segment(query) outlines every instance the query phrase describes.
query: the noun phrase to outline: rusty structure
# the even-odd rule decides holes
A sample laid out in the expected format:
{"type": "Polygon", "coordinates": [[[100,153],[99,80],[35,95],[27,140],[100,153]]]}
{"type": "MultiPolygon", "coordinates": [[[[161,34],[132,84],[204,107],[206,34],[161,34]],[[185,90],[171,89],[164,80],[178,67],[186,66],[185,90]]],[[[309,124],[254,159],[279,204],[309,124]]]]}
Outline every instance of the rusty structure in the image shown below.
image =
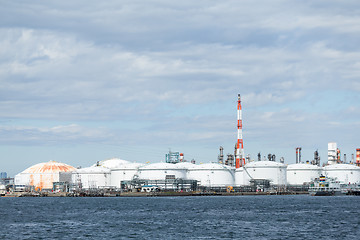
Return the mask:
{"type": "Polygon", "coordinates": [[[77,169],[67,164],[54,161],[48,161],[50,162],[45,162],[34,165],[26,169],[20,173],[15,176],[15,185],[22,186],[29,186],[33,187],[37,191],[46,190],[53,190],[53,182],[59,182],[59,174],[62,172],[71,172],[77,169]]]}

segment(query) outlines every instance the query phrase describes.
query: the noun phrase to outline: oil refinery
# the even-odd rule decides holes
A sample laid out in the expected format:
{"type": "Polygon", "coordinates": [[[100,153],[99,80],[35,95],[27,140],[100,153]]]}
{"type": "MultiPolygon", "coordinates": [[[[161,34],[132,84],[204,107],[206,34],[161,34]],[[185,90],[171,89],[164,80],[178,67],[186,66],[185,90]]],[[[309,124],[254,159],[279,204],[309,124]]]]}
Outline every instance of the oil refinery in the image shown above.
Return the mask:
{"type": "Polygon", "coordinates": [[[262,159],[259,152],[257,160],[251,160],[249,155],[245,156],[242,129],[242,114],[241,97],[238,93],[237,106],[237,138],[233,155],[228,153],[226,161],[224,158],[223,147],[221,147],[217,162],[198,164],[193,161],[186,161],[184,153],[168,151],[163,162],[151,163],[144,163],[132,162],[116,158],[99,161],[88,167],[82,168],[76,168],[66,164],[53,161],[37,164],[26,169],[15,176],[13,184],[1,184],[2,196],[7,192],[31,193],[38,192],[60,192],[72,194],[95,195],[100,192],[114,192],[118,194],[142,192],[193,192],[254,193],[274,192],[283,194],[301,192],[306,193],[316,180],[323,178],[327,178],[342,184],[360,185],[360,148],[356,149],[356,162],[353,153],[351,161],[347,163],[345,154],[342,162],[340,151],[335,142],[328,142],[328,160],[321,167],[319,153],[315,151],[313,160],[304,162],[301,159],[301,147],[295,147],[296,160],[294,164],[285,165],[283,157],[277,163],[275,154],[268,154],[267,159],[262,159]]]}

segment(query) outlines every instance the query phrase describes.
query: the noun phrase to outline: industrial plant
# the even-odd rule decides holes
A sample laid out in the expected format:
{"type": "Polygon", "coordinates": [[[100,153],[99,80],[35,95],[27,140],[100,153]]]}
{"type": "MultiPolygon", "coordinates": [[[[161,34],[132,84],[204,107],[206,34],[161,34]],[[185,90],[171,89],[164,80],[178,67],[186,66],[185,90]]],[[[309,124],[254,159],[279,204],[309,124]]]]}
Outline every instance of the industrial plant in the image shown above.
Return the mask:
{"type": "MultiPolygon", "coordinates": [[[[356,161],[353,153],[351,159],[348,164],[345,155],[342,162],[339,148],[335,142],[328,143],[328,160],[321,167],[319,153],[315,151],[313,160],[304,162],[301,159],[301,147],[295,147],[296,163],[287,165],[281,157],[277,163],[275,154],[268,154],[267,159],[262,158],[259,152],[257,160],[251,160],[249,155],[245,156],[242,132],[242,113],[241,98],[239,93],[237,104],[237,140],[235,145],[234,154],[230,154],[224,159],[223,147],[221,147],[217,162],[196,164],[194,160],[188,161],[183,153],[170,151],[165,154],[164,162],[152,163],[144,163],[132,162],[116,158],[99,161],[86,168],[76,168],[66,164],[53,161],[37,164],[26,169],[14,177],[13,183],[2,183],[0,188],[2,195],[13,193],[23,194],[38,193],[63,193],[67,196],[104,196],[108,194],[118,196],[134,193],[215,193],[237,194],[252,193],[263,193],[286,194],[306,193],[318,179],[330,178],[340,184],[360,187],[360,148],[356,149],[356,161]]],[[[326,184],[322,183],[324,190],[326,184]]]]}

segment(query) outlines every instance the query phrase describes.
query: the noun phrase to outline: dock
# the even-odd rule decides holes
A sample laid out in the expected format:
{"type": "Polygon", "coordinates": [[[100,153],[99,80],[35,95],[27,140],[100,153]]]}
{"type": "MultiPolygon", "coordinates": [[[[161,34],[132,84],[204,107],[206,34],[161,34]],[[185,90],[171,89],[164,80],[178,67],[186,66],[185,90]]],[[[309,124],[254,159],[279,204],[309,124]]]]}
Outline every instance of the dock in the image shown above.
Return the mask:
{"type": "MultiPolygon", "coordinates": [[[[294,191],[282,192],[201,192],[197,191],[187,192],[179,192],[168,191],[164,192],[129,192],[107,193],[95,193],[81,192],[77,193],[57,192],[19,192],[7,193],[1,197],[170,197],[193,196],[245,196],[256,195],[260,196],[271,195],[294,195],[309,194],[305,191],[292,192],[294,191]]],[[[360,195],[360,193],[355,193],[352,195],[360,195]]]]}

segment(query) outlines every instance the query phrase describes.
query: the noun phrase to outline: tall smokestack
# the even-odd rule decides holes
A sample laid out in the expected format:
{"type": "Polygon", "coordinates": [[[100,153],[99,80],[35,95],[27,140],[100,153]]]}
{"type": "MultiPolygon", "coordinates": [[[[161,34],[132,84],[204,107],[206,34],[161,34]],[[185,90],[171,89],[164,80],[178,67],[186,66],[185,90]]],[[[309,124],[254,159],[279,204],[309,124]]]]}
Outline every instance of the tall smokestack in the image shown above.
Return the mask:
{"type": "Polygon", "coordinates": [[[359,166],[360,166],[360,148],[357,148],[356,151],[356,165],[359,166]]]}
{"type": "Polygon", "coordinates": [[[238,136],[236,148],[236,168],[239,168],[245,165],[245,159],[243,146],[242,129],[242,112],[241,99],[240,94],[238,94],[238,98],[237,115],[238,125],[237,123],[238,131],[238,136]]]}
{"type": "Polygon", "coordinates": [[[223,159],[224,157],[223,152],[223,148],[221,145],[219,149],[220,151],[220,155],[218,157],[218,163],[223,164],[224,164],[223,159]]]}
{"type": "Polygon", "coordinates": [[[297,147],[296,150],[296,163],[301,163],[301,147],[297,147]]]}
{"type": "Polygon", "coordinates": [[[339,148],[338,147],[336,153],[337,163],[341,163],[341,153],[339,148]]]}

